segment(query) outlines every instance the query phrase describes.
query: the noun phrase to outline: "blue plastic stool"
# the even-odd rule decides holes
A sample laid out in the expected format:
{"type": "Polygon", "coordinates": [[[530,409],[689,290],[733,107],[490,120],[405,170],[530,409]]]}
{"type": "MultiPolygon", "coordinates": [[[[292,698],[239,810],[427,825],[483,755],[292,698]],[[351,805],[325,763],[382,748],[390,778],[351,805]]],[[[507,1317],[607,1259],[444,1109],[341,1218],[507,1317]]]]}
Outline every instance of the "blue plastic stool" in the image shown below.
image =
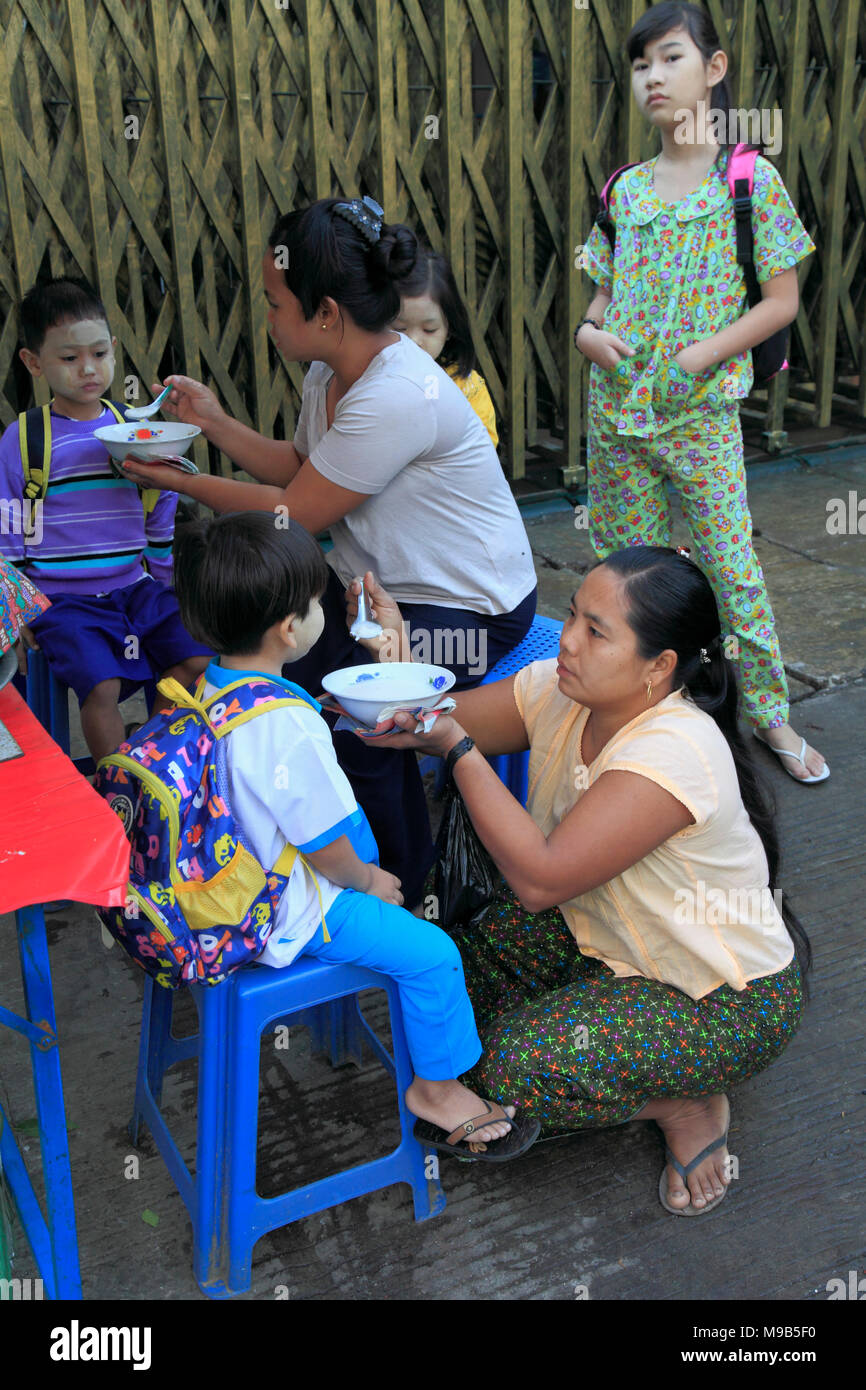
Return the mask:
{"type": "MultiPolygon", "coordinates": [[[[70,740],[68,705],[68,689],[52,672],[49,664],[42,651],[37,649],[27,651],[27,670],[26,681],[22,682],[20,677],[16,678],[16,682],[29,707],[46,730],[65,753],[69,754],[70,740]]],[[[93,759],[88,756],[74,760],[74,765],[85,777],[95,771],[93,759]]],[[[148,710],[152,709],[156,694],[156,682],[150,681],[143,684],[148,710]]]]}
{"type": "MultiPolygon", "coordinates": [[[[502,679],[517,672],[533,662],[548,659],[558,655],[563,622],[536,615],[529,631],[521,642],[513,650],[500,660],[484,678],[481,684],[485,685],[502,679]]],[[[500,779],[522,805],[526,804],[528,785],[529,752],[490,757],[489,762],[500,779]]]]}
{"type": "MultiPolygon", "coordinates": [[[[521,642],[489,671],[480,684],[485,685],[512,675],[534,661],[546,659],[558,655],[562,623],[536,614],[529,631],[521,642]]],[[[527,799],[529,752],[490,757],[489,762],[500,779],[524,807],[527,799]]],[[[435,791],[440,792],[445,783],[444,759],[428,757],[421,760],[419,765],[422,774],[434,769],[436,774],[435,791]]]]}
{"type": "Polygon", "coordinates": [[[53,675],[48,662],[41,650],[27,650],[27,672],[25,678],[18,677],[19,686],[29,708],[58,745],[68,754],[70,745],[68,707],[68,688],[53,675]]]}
{"type": "Polygon", "coordinates": [[[411,1185],[416,1221],[435,1216],[446,1207],[435,1161],[425,1162],[425,1151],[413,1135],[414,1120],[402,1098],[413,1077],[397,986],[391,978],[356,965],[324,965],[311,957],[302,957],[283,971],[256,964],[235,972],[218,986],[191,985],[201,1028],[196,1036],[176,1040],[171,1033],[173,993],[146,980],[134,1113],[128,1132],[137,1144],[140,1122],[145,1121],[189,1212],[193,1227],[194,1274],[203,1292],[211,1298],[226,1298],[250,1288],[252,1250],[259,1237],[298,1219],[400,1181],[411,1185]],[[305,1023],[312,1028],[314,1049],[327,1049],[335,1066],[351,1058],[360,1063],[366,1041],[396,1083],[402,1141],[391,1153],[276,1197],[262,1198],[255,1192],[261,1036],[265,1029],[279,1022],[305,1023]],[[195,1176],[191,1176],[159,1108],[164,1074],[173,1064],[188,1057],[198,1057],[198,1102],[195,1176]],[[384,989],[388,997],[393,1045],[393,1057],[360,1013],[356,994],[371,988],[384,989]]]}

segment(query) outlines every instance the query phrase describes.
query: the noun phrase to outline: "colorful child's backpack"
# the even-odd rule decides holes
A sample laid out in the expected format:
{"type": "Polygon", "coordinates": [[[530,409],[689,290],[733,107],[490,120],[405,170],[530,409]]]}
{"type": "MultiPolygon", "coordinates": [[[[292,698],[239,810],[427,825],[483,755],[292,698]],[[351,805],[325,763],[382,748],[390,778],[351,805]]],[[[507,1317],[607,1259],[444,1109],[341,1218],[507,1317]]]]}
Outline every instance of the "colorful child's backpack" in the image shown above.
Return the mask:
{"type": "MultiPolygon", "coordinates": [[[[760,303],[762,298],[754,266],[754,242],[751,216],[755,161],[760,151],[757,147],[738,143],[729,153],[727,165],[727,182],[733,200],[736,223],[737,262],[742,266],[750,309],[760,303]]],[[[789,330],[786,326],[751,349],[755,384],[763,385],[788,366],[787,351],[789,330]]],[[[610,213],[610,193],[618,178],[636,165],[632,163],[620,167],[608,178],[601,192],[596,223],[605,234],[613,251],[615,247],[616,228],[610,213]]]]}
{"type": "MultiPolygon", "coordinates": [[[[24,497],[31,501],[29,531],[25,536],[25,540],[32,534],[36,524],[36,509],[32,504],[45,498],[48,490],[52,447],[50,403],[41,407],[34,407],[20,413],[18,417],[19,442],[24,478],[24,497]]],[[[161,494],[158,489],[147,489],[142,491],[142,502],[145,518],[152,511],[161,494]]],[[[114,414],[119,424],[127,420],[126,408],[108,399],[101,399],[100,403],[114,414]]]]}
{"type": "MultiPolygon", "coordinates": [[[[131,845],[130,879],[124,907],[97,909],[102,922],[130,955],[161,985],[173,989],[189,983],[218,984],[232,971],[259,956],[273,928],[275,910],[300,851],[289,844],[267,872],[242,841],[230,804],[224,737],[237,726],[269,710],[307,703],[267,677],[243,677],[203,700],[204,675],[191,695],[174,679],[163,680],[158,687],[175,705],[151,718],[130,741],[99,762],[94,785],[120,817],[131,845]]],[[[325,940],[330,940],[322,913],[325,940]]]]}

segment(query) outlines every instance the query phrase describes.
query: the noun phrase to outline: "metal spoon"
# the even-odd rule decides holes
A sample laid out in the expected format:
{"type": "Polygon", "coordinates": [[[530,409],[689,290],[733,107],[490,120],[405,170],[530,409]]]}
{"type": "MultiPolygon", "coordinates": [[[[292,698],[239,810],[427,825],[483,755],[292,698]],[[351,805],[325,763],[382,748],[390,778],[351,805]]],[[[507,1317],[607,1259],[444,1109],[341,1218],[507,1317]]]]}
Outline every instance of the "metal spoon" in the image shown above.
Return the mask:
{"type": "Polygon", "coordinates": [[[150,405],[142,407],[127,407],[127,416],[134,419],[146,419],[150,418],[156,414],[161,404],[165,399],[173,388],[173,383],[169,383],[158,396],[150,405]]]}
{"type": "Polygon", "coordinates": [[[361,579],[361,590],[358,600],[358,610],[356,618],[350,628],[350,634],[356,641],[378,637],[384,635],[384,631],[380,625],[368,617],[367,605],[364,584],[361,579]]]}

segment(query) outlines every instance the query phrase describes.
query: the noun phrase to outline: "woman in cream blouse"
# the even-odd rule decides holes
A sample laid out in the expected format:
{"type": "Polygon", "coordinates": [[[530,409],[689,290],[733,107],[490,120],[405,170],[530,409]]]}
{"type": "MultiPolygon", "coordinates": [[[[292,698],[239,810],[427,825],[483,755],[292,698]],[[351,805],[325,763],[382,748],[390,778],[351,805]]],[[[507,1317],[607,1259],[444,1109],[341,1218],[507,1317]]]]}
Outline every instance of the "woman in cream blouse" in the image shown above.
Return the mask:
{"type": "MultiPolygon", "coordinates": [[[[667,1211],[688,1217],[706,1213],[726,1195],[730,1172],[725,1142],[731,1115],[726,1089],[761,1070],[784,1049],[799,1024],[809,941],[774,887],[779,853],[772,821],[737,724],[737,693],[710,584],[685,555],[663,547],[631,547],[595,566],[574,596],[556,660],[537,662],[502,682],[458,694],[455,714],[439,718],[430,735],[396,734],[383,742],[450,755],[453,775],[477,831],[503,875],[502,890],[478,926],[456,934],[485,1050],[474,1083],[532,1109],[548,1135],[654,1118],[665,1135],[667,1163],[658,1191],[667,1211]],[[529,793],[526,810],[507,792],[482,755],[530,750],[529,793]]],[[[400,624],[399,611],[384,591],[372,586],[376,615],[386,628],[400,624]]]]}

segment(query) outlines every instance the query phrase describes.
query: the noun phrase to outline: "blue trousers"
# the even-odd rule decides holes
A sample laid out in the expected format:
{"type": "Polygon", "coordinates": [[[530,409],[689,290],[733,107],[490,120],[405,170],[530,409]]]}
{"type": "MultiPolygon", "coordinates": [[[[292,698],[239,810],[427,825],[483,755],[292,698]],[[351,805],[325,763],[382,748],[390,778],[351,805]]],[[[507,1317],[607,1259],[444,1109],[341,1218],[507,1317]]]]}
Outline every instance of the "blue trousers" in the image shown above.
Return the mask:
{"type": "Polygon", "coordinates": [[[331,940],[325,943],[321,926],[301,954],[308,954],[326,963],[361,965],[392,977],[398,985],[408,1046],[416,1076],[429,1080],[445,1080],[459,1077],[480,1059],[482,1049],[466,987],[460,953],[451,938],[435,924],[417,918],[402,907],[386,903],[376,897],[345,889],[325,914],[331,940]]]}

